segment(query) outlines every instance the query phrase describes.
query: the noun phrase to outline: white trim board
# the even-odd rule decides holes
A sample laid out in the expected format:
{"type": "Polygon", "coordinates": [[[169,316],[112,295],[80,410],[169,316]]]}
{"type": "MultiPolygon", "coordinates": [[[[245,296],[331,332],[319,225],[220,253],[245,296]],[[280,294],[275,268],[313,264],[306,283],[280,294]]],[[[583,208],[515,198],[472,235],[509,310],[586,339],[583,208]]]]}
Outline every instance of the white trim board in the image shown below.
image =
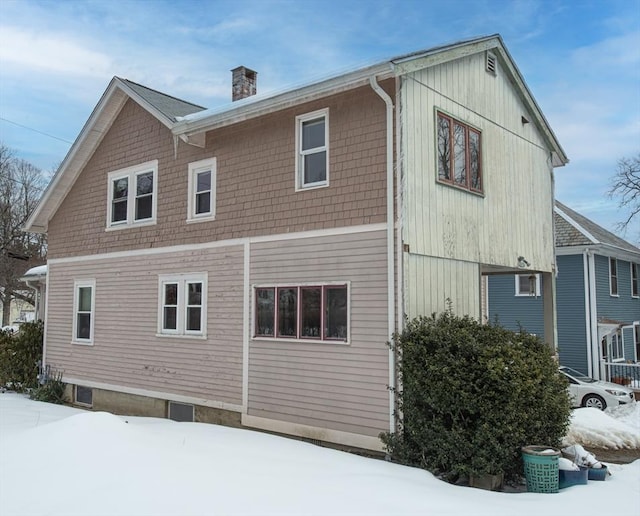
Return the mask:
{"type": "Polygon", "coordinates": [[[117,252],[49,259],[48,264],[77,263],[81,262],[107,259],[183,252],[234,246],[242,246],[246,243],[254,243],[284,241],[299,239],[373,232],[386,230],[386,223],[364,225],[291,233],[216,241],[194,244],[188,244],[155,248],[149,248],[117,252]]]}

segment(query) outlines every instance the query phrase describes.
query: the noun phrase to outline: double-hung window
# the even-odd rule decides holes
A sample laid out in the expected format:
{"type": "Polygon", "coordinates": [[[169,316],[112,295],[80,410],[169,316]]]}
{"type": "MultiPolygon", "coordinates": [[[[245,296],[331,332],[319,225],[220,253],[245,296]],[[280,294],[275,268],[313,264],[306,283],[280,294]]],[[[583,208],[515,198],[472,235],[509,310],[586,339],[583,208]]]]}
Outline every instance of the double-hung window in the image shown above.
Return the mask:
{"type": "Polygon", "coordinates": [[[540,296],[540,274],[521,274],[516,276],[515,291],[516,296],[540,296]]]}
{"type": "Polygon", "coordinates": [[[618,296],[618,280],[617,263],[617,259],[613,258],[609,258],[609,268],[610,290],[610,296],[618,296]]]}
{"type": "Polygon", "coordinates": [[[327,284],[321,285],[287,286],[264,286],[255,288],[255,307],[254,336],[319,341],[348,341],[349,331],[349,305],[348,286],[344,284],[327,284]]]}
{"type": "Polygon", "coordinates": [[[158,161],[154,160],[142,164],[108,173],[108,194],[107,227],[109,229],[128,227],[136,225],[154,224],[156,219],[157,193],[157,181],[158,161]]]}
{"type": "Polygon", "coordinates": [[[443,113],[437,112],[437,151],[438,181],[445,183],[477,193],[483,193],[481,154],[481,135],[480,131],[443,113]]]}
{"type": "Polygon", "coordinates": [[[74,343],[85,344],[93,344],[95,304],[95,280],[74,281],[74,313],[73,322],[72,339],[74,343]]]}
{"type": "Polygon", "coordinates": [[[163,275],[159,277],[159,312],[158,317],[159,321],[158,328],[159,334],[168,335],[195,336],[206,336],[206,313],[207,273],[197,274],[163,275]]]}
{"type": "Polygon", "coordinates": [[[296,117],[296,189],[303,189],[327,186],[329,182],[329,160],[328,143],[329,131],[328,127],[329,123],[328,108],[296,117]]]}
{"type": "Polygon", "coordinates": [[[640,264],[631,262],[630,264],[631,272],[631,295],[635,298],[640,297],[640,264]]]}
{"type": "Polygon", "coordinates": [[[187,220],[190,222],[206,220],[212,220],[215,216],[216,184],[216,158],[212,158],[190,163],[188,169],[188,190],[189,194],[188,205],[188,216],[187,220]]]}

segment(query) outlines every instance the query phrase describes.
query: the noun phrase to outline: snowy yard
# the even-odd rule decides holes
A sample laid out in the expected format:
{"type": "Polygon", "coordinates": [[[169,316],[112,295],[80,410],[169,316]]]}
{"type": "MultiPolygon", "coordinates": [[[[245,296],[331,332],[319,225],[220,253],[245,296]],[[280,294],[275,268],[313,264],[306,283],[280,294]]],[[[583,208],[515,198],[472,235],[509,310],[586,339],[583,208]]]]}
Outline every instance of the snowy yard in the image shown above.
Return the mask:
{"type": "MultiPolygon", "coordinates": [[[[351,515],[508,516],[637,514],[640,506],[640,459],[629,465],[609,465],[613,475],[604,482],[594,482],[561,490],[559,494],[497,493],[450,485],[437,479],[427,472],[252,431],[195,423],[177,423],[163,419],[120,417],[102,412],[92,412],[31,401],[19,394],[0,393],[0,515],[5,516],[32,515],[88,516],[191,515],[351,515]]],[[[598,447],[640,446],[640,402],[634,407],[611,412],[614,417],[588,408],[575,411],[569,438],[585,438],[598,447]]]]}

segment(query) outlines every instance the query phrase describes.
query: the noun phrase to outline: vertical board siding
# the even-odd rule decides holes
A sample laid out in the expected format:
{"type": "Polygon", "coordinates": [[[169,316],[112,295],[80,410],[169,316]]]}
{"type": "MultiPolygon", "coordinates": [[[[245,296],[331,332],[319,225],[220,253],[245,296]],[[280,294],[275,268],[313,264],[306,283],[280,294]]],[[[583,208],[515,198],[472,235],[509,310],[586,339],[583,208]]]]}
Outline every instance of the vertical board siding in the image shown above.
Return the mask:
{"type": "Polygon", "coordinates": [[[521,115],[533,120],[514,88],[499,67],[497,78],[484,71],[484,52],[410,74],[403,79],[401,89],[402,111],[402,155],[406,157],[404,200],[404,223],[403,239],[416,254],[469,261],[516,268],[518,256],[523,256],[531,263],[534,270],[551,271],[554,253],[552,214],[553,203],[550,152],[534,123],[522,124],[521,115]],[[482,134],[483,197],[437,182],[436,143],[436,109],[440,109],[457,119],[479,129],[482,134]]]}
{"type": "Polygon", "coordinates": [[[242,404],[242,364],[243,247],[235,246],[208,250],[93,260],[68,263],[50,262],[47,332],[47,362],[66,376],[125,387],[177,394],[233,404],[242,404]],[[159,274],[208,273],[207,314],[207,339],[158,336],[159,274]],[[74,279],[95,279],[94,346],[72,344],[74,279]]]}
{"type": "MultiPolygon", "coordinates": [[[[49,223],[49,257],[82,256],[90,254],[205,242],[384,222],[386,218],[386,119],[385,104],[370,87],[366,86],[208,132],[204,150],[180,141],[175,149],[171,131],[132,100],[128,100],[49,223]],[[157,224],[106,232],[108,172],[158,159],[157,224]],[[329,187],[295,192],[295,116],[325,108],[329,110],[329,187]],[[187,223],[189,163],[214,157],[217,163],[215,220],[187,223]]],[[[393,96],[394,81],[385,81],[382,86],[393,96]]]]}
{"type": "Polygon", "coordinates": [[[376,436],[389,426],[388,355],[386,260],[386,233],[376,232],[251,244],[250,280],[252,285],[277,285],[322,282],[350,282],[350,344],[291,342],[280,339],[254,339],[250,340],[248,414],[273,419],[372,436],[376,436]]]}
{"type": "MultiPolygon", "coordinates": [[[[494,324],[497,320],[497,324],[513,331],[518,331],[522,330],[540,337],[544,338],[543,296],[515,296],[515,275],[489,275],[488,279],[489,289],[489,306],[490,310],[489,321],[494,324]]],[[[542,292],[542,278],[540,279],[540,287],[542,292]]]]}
{"type": "Polygon", "coordinates": [[[448,309],[448,300],[450,300],[452,309],[455,313],[480,319],[480,278],[479,265],[473,263],[409,254],[405,256],[406,270],[404,285],[407,302],[407,315],[411,318],[421,315],[430,315],[435,312],[439,313],[448,309]]]}

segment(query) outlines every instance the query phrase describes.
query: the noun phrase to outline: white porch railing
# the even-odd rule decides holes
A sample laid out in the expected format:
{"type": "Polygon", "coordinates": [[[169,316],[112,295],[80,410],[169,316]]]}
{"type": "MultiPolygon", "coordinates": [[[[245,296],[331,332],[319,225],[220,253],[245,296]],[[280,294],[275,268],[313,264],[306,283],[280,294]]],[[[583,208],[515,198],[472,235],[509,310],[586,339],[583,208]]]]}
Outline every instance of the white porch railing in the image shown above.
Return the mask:
{"type": "Polygon", "coordinates": [[[640,391],[640,363],[609,362],[601,361],[601,378],[607,381],[620,384],[632,388],[637,391],[640,391]]]}

